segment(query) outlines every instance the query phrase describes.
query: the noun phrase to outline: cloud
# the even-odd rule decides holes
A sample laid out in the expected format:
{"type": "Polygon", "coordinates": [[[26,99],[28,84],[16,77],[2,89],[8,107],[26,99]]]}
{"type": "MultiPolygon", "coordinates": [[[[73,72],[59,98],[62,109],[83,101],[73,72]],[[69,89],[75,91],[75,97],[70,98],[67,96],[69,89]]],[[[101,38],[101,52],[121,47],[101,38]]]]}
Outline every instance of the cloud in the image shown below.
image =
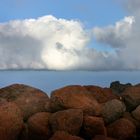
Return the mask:
{"type": "Polygon", "coordinates": [[[4,23],[0,23],[0,69],[37,69],[60,70],[140,70],[140,54],[139,56],[140,48],[139,46],[140,42],[140,11],[139,0],[126,0],[126,8],[130,15],[112,25],[109,25],[105,27],[93,27],[93,29],[85,29],[84,25],[80,21],[76,20],[69,20],[65,19],[57,18],[51,15],[40,17],[36,19],[14,20],[4,23]],[[110,46],[113,51],[98,50],[94,43],[92,47],[89,47],[89,42],[93,40],[94,37],[97,42],[110,46]]]}
{"type": "Polygon", "coordinates": [[[102,28],[96,27],[93,29],[94,36],[95,36],[97,41],[110,45],[110,47],[117,48],[119,48],[123,46],[124,48],[125,44],[125,41],[131,36],[131,32],[133,24],[135,21],[134,17],[130,16],[132,17],[125,17],[123,20],[119,21],[114,25],[110,25],[106,27],[102,28]]]}
{"type": "Polygon", "coordinates": [[[118,59],[119,62],[120,60],[122,64],[121,65],[120,70],[140,70],[140,54],[139,56],[140,49],[140,45],[139,47],[140,41],[140,27],[139,29],[140,21],[140,1],[138,0],[126,0],[126,6],[128,11],[131,16],[127,17],[126,17],[122,20],[118,21],[115,25],[110,25],[106,27],[95,27],[93,30],[94,35],[96,39],[99,43],[105,44],[109,46],[114,49],[118,59]]]}
{"type": "Polygon", "coordinates": [[[125,0],[125,8],[130,12],[134,14],[135,13],[139,11],[140,11],[140,1],[138,0],[125,0]]]}
{"type": "Polygon", "coordinates": [[[1,23],[0,26],[0,69],[39,69],[60,70],[83,69],[87,70],[91,69],[93,70],[102,69],[106,69],[105,65],[107,60],[107,56],[110,53],[98,52],[97,50],[88,48],[88,43],[91,38],[90,32],[86,30],[83,26],[81,22],[74,20],[58,19],[53,16],[49,15],[50,16],[44,16],[37,19],[14,20],[6,23],[1,23]]]}

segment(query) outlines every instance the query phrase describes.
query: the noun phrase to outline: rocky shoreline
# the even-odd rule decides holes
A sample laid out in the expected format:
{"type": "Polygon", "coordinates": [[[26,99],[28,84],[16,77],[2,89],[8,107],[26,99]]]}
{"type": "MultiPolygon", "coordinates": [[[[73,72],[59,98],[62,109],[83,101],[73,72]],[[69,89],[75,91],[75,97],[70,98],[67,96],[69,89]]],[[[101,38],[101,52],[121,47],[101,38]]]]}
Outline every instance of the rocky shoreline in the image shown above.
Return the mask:
{"type": "Polygon", "coordinates": [[[140,84],[135,85],[127,84],[122,84],[118,81],[116,81],[111,83],[109,88],[104,88],[97,86],[92,85],[88,86],[73,85],[64,87],[53,91],[49,98],[47,94],[40,90],[26,85],[18,84],[14,84],[0,89],[0,140],[139,140],[140,138],[140,84]]]}

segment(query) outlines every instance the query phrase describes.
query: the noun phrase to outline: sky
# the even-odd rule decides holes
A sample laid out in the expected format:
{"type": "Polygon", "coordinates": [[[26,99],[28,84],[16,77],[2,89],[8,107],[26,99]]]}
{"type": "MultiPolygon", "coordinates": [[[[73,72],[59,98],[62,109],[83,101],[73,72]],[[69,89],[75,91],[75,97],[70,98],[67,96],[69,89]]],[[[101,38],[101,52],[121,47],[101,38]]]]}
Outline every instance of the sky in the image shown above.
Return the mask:
{"type": "Polygon", "coordinates": [[[139,56],[140,49],[139,45],[140,35],[140,31],[139,27],[140,21],[140,0],[123,0],[123,4],[121,0],[73,0],[69,1],[63,0],[1,0],[0,5],[0,69],[36,69],[59,70],[131,70],[140,70],[140,54],[139,56]]]}
{"type": "Polygon", "coordinates": [[[96,25],[104,26],[115,22],[121,18],[123,18],[125,14],[125,12],[121,7],[117,1],[113,0],[108,0],[104,1],[100,0],[73,0],[69,1],[63,0],[1,0],[0,3],[0,21],[3,22],[16,19],[21,19],[36,18],[47,15],[52,15],[58,18],[62,18],[70,20],[72,19],[79,20],[84,23],[87,27],[92,27],[96,25]]]}

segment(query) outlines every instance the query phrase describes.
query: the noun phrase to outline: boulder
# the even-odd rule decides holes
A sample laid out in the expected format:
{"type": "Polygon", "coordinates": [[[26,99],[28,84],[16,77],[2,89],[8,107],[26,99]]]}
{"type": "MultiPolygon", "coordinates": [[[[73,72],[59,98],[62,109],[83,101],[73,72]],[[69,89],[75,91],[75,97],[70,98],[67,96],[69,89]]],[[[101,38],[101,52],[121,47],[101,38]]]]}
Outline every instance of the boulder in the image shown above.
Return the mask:
{"type": "Polygon", "coordinates": [[[75,135],[79,134],[81,126],[82,126],[83,120],[83,114],[82,110],[78,109],[69,109],[67,110],[59,111],[55,113],[52,114],[49,121],[50,122],[53,133],[55,133],[57,131],[65,131],[73,135],[75,135]]]}
{"type": "Polygon", "coordinates": [[[91,140],[116,140],[116,139],[102,135],[97,135],[91,140]]]}
{"type": "Polygon", "coordinates": [[[133,123],[136,127],[136,136],[135,140],[139,140],[140,138],[140,121],[136,120],[132,115],[131,113],[127,112],[125,112],[123,116],[123,118],[127,119],[133,123]]]}
{"type": "Polygon", "coordinates": [[[108,136],[113,137],[120,140],[124,140],[133,139],[135,137],[136,133],[136,128],[134,124],[130,121],[127,119],[122,118],[114,122],[108,126],[107,127],[107,132],[108,136]]]}
{"type": "Polygon", "coordinates": [[[28,125],[25,123],[24,122],[23,128],[18,138],[18,140],[29,140],[28,135],[28,125]]]}
{"type": "Polygon", "coordinates": [[[97,93],[101,93],[103,88],[98,86],[92,85],[85,85],[87,86],[83,86],[91,93],[95,93],[93,94],[97,93]]]}
{"type": "Polygon", "coordinates": [[[106,135],[106,128],[105,128],[103,119],[99,117],[89,116],[85,116],[83,121],[83,125],[81,133],[84,138],[86,139],[90,139],[94,137],[96,135],[106,135]]]}
{"type": "Polygon", "coordinates": [[[136,120],[140,122],[140,104],[133,112],[132,110],[132,115],[136,120]]]}
{"type": "Polygon", "coordinates": [[[93,85],[89,86],[84,86],[92,95],[99,103],[104,103],[110,100],[115,99],[119,99],[119,96],[114,94],[113,93],[111,89],[109,88],[103,88],[96,86],[91,86],[93,85]]]}
{"type": "Polygon", "coordinates": [[[125,111],[125,107],[126,108],[124,104],[122,104],[124,103],[116,99],[114,99],[112,100],[107,102],[103,104],[101,113],[104,120],[106,124],[110,123],[118,119],[122,116],[125,111]]]}
{"type": "Polygon", "coordinates": [[[1,105],[8,102],[5,98],[1,98],[0,96],[0,105],[1,105]]]}
{"type": "Polygon", "coordinates": [[[49,99],[47,95],[47,94],[40,90],[26,85],[20,84],[13,84],[15,85],[11,85],[7,87],[0,89],[0,97],[12,102],[16,103],[18,107],[22,110],[24,118],[24,120],[27,120],[28,118],[29,117],[35,113],[45,111],[45,105],[47,101],[48,103],[49,99]]]}
{"type": "Polygon", "coordinates": [[[119,94],[123,93],[125,90],[126,89],[128,89],[126,88],[133,86],[129,83],[125,84],[123,84],[118,81],[115,81],[110,84],[110,88],[112,89],[113,93],[118,95],[119,94]]]}
{"type": "Polygon", "coordinates": [[[123,118],[127,119],[133,123],[137,128],[140,128],[140,122],[134,118],[130,112],[126,112],[123,114],[123,118]]]}
{"type": "Polygon", "coordinates": [[[18,137],[23,127],[23,119],[21,111],[17,106],[16,104],[9,102],[7,102],[0,105],[0,139],[3,140],[16,140],[18,137]]]}
{"type": "Polygon", "coordinates": [[[49,118],[51,114],[46,112],[41,112],[37,113],[30,117],[27,122],[28,126],[28,130],[29,140],[45,140],[49,138],[50,138],[51,134],[51,132],[49,124],[49,118]]]}
{"type": "Polygon", "coordinates": [[[64,131],[56,131],[55,134],[48,140],[85,140],[81,138],[80,137],[71,135],[68,133],[64,131]]]}
{"type": "Polygon", "coordinates": [[[140,87],[140,83],[139,83],[133,86],[137,87],[140,87]]]}
{"type": "Polygon", "coordinates": [[[132,86],[134,87],[130,87],[126,89],[122,95],[122,97],[127,108],[128,113],[129,112],[133,110],[139,105],[140,105],[140,87],[138,86],[132,86]]]}
{"type": "Polygon", "coordinates": [[[99,115],[100,113],[101,108],[100,105],[92,95],[87,91],[85,87],[79,86],[68,86],[63,88],[53,91],[55,92],[52,92],[50,100],[50,105],[49,107],[53,113],[54,112],[61,110],[68,109],[82,109],[85,115],[99,115]]]}

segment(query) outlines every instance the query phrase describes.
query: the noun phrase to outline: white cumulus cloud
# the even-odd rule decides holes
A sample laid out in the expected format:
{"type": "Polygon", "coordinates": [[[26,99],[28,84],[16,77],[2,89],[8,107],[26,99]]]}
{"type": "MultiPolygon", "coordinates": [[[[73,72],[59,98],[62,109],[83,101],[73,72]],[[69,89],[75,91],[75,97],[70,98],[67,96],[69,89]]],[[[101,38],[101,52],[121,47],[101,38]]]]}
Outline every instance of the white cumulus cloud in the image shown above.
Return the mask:
{"type": "Polygon", "coordinates": [[[125,43],[131,35],[131,32],[134,21],[135,23],[135,18],[131,16],[129,17],[125,17],[124,19],[117,22],[116,23],[115,25],[110,25],[106,27],[102,28],[96,27],[93,29],[93,32],[95,36],[97,41],[110,45],[110,47],[121,48],[119,47],[124,47],[125,45],[125,43]]]}
{"type": "Polygon", "coordinates": [[[97,41],[101,43],[109,45],[109,46],[115,50],[118,61],[120,61],[122,64],[120,68],[120,70],[140,70],[140,28],[139,29],[140,21],[140,1],[138,0],[128,0],[124,1],[127,2],[125,6],[126,6],[127,9],[129,14],[132,16],[126,17],[122,20],[118,21],[115,25],[110,25],[106,27],[95,27],[93,30],[94,35],[97,41]]]}
{"type": "Polygon", "coordinates": [[[50,15],[48,16],[44,16],[37,19],[14,20],[6,23],[0,23],[0,69],[40,69],[59,70],[82,69],[106,69],[103,64],[109,54],[105,54],[94,49],[89,49],[87,45],[91,38],[91,33],[84,28],[81,22],[74,20],[58,19],[55,17],[50,15]]]}
{"type": "Polygon", "coordinates": [[[126,8],[131,16],[125,17],[122,20],[118,21],[113,25],[109,25],[105,27],[93,27],[93,29],[86,29],[80,21],[76,20],[68,20],[55,17],[51,15],[40,17],[36,19],[14,20],[4,23],[0,23],[0,69],[37,69],[60,70],[75,70],[79,69],[86,70],[140,70],[140,31],[139,24],[140,26],[140,4],[139,0],[126,0],[126,8]],[[97,50],[94,43],[92,47],[89,47],[88,44],[94,37],[97,42],[110,46],[113,51],[97,50]]]}
{"type": "Polygon", "coordinates": [[[14,20],[9,22],[0,24],[0,59],[1,57],[0,65],[0,69],[13,69],[15,68],[20,69],[24,68],[24,69],[28,68],[43,69],[68,69],[75,68],[75,65],[79,62],[79,57],[78,53],[85,47],[89,39],[89,37],[86,32],[83,28],[81,23],[77,21],[61,19],[58,19],[50,15],[51,16],[44,16],[37,19],[14,20]]]}

